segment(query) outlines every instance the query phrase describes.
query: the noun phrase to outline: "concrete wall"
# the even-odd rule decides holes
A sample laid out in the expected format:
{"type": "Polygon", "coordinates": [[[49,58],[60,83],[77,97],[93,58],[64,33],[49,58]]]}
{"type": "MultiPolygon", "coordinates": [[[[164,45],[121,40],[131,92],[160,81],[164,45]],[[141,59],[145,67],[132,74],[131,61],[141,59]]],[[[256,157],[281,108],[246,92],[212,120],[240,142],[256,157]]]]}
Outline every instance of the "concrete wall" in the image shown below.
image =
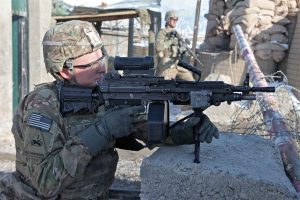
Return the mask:
{"type": "Polygon", "coordinates": [[[256,199],[271,200],[280,200],[297,199],[297,194],[289,179],[286,176],[278,149],[273,145],[271,141],[256,135],[242,135],[228,133],[220,135],[220,139],[214,141],[210,144],[201,144],[200,155],[200,163],[193,163],[194,153],[194,145],[186,145],[170,147],[161,147],[149,157],[143,160],[141,168],[141,200],[157,199],[162,200],[189,199],[187,200],[222,200],[226,199],[235,200],[252,200],[256,199]]]}
{"type": "MultiPolygon", "coordinates": [[[[203,52],[199,52],[198,55],[199,60],[203,63],[204,67],[197,66],[202,72],[201,80],[204,80],[210,73],[221,74],[226,75],[231,77],[231,83],[237,85],[241,84],[244,80],[247,69],[245,62],[240,56],[235,55],[234,51],[225,51],[217,53],[203,52]]],[[[274,62],[272,59],[268,60],[262,60],[256,56],[256,60],[262,71],[266,76],[273,73],[277,70],[274,62]]],[[[239,54],[239,50],[237,50],[239,54]]]]}
{"type": "Polygon", "coordinates": [[[42,46],[42,40],[45,33],[51,26],[51,20],[52,0],[42,0],[44,1],[36,0],[28,0],[28,7],[29,29],[29,78],[29,90],[32,91],[34,87],[34,85],[45,82],[52,81],[54,80],[51,75],[46,73],[43,57],[42,46]]]}
{"type": "Polygon", "coordinates": [[[1,43],[0,50],[0,60],[1,64],[0,71],[0,117],[1,120],[0,124],[0,138],[4,134],[9,133],[10,131],[12,119],[12,98],[13,92],[12,88],[13,84],[12,79],[12,15],[11,0],[1,0],[0,24],[0,45],[1,43]]]}
{"type": "MultiPolygon", "coordinates": [[[[12,105],[13,93],[13,78],[12,53],[12,4],[11,0],[1,0],[0,25],[0,59],[1,63],[0,72],[0,115],[1,121],[0,130],[0,134],[5,134],[10,133],[12,123],[13,111],[12,105]]],[[[32,90],[35,84],[36,84],[54,79],[51,76],[46,74],[46,72],[43,59],[41,42],[45,32],[50,27],[51,19],[52,0],[45,0],[41,1],[37,0],[29,0],[28,3],[29,36],[29,53],[28,51],[29,59],[29,89],[32,90]]]]}

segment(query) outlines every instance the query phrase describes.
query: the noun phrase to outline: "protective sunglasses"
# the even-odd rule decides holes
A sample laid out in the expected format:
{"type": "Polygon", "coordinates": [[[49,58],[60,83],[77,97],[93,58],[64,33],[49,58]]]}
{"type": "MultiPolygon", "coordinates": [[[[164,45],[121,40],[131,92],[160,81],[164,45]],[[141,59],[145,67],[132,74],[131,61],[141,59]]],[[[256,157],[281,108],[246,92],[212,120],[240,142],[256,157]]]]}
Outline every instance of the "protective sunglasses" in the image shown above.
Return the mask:
{"type": "Polygon", "coordinates": [[[90,67],[98,63],[99,65],[103,64],[101,65],[105,64],[105,57],[106,57],[104,54],[103,56],[96,60],[88,64],[80,65],[74,65],[73,67],[83,68],[90,67]]]}
{"type": "Polygon", "coordinates": [[[170,20],[178,21],[178,18],[172,18],[171,16],[170,20]]]}

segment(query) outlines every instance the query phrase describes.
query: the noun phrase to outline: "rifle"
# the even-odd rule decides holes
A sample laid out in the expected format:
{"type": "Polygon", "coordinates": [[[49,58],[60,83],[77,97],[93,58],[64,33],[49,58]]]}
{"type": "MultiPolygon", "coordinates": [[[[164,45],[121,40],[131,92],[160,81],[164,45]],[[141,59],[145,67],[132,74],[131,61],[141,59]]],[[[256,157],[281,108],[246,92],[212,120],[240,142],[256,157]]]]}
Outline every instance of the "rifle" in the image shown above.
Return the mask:
{"type": "MultiPolygon", "coordinates": [[[[172,37],[177,37],[182,47],[183,46],[185,50],[186,48],[186,52],[187,50],[188,52],[198,63],[201,67],[205,66],[203,64],[197,57],[194,53],[188,46],[189,45],[192,43],[187,39],[183,39],[180,35],[176,30],[173,30],[169,33],[171,37],[174,36],[172,37]]],[[[181,56],[182,58],[182,55],[181,56]]]]}
{"type": "MultiPolygon", "coordinates": [[[[63,85],[60,90],[60,95],[61,113],[64,115],[71,113],[83,111],[86,112],[96,112],[99,105],[107,104],[112,105],[126,105],[130,106],[139,105],[147,105],[148,125],[148,137],[146,142],[148,146],[162,144],[168,135],[169,129],[169,106],[170,102],[176,105],[190,105],[194,113],[175,123],[178,123],[192,116],[201,117],[205,109],[213,105],[218,106],[223,102],[230,103],[234,101],[249,100],[256,100],[256,92],[275,92],[275,87],[249,87],[249,75],[247,75],[242,86],[236,86],[225,83],[221,81],[200,81],[166,80],[162,77],[157,77],[145,74],[133,74],[121,75],[117,73],[112,74],[108,73],[103,81],[98,83],[98,86],[93,88],[70,85],[63,85]]],[[[145,59],[137,58],[115,57],[115,68],[125,70],[137,70],[140,68],[144,70],[154,66],[153,59],[151,64],[144,65],[145,59]]],[[[199,164],[199,157],[200,145],[198,129],[194,128],[195,142],[195,157],[194,162],[199,164]]],[[[200,71],[194,67],[184,62],[179,62],[179,65],[201,75],[200,71]]],[[[147,62],[150,60],[147,57],[147,62]]]]}

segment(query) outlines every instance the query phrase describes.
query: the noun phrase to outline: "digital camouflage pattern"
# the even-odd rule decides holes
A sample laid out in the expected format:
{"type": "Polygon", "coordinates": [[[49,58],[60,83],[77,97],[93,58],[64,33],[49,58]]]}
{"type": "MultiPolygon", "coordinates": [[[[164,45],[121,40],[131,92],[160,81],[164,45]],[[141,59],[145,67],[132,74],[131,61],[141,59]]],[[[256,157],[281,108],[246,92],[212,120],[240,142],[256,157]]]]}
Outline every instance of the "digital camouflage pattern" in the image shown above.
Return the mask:
{"type": "Polygon", "coordinates": [[[191,81],[195,81],[191,72],[177,65],[180,56],[182,52],[181,53],[180,43],[178,38],[172,34],[170,34],[170,33],[175,30],[167,26],[165,29],[161,29],[158,34],[156,42],[156,50],[158,57],[158,64],[156,68],[156,75],[161,76],[162,76],[167,80],[174,79],[177,77],[181,79],[191,81]]]}
{"type": "Polygon", "coordinates": [[[61,71],[64,66],[66,61],[68,60],[72,63],[72,59],[76,58],[85,54],[87,54],[102,48],[103,44],[98,33],[92,24],[88,22],[84,21],[74,20],[64,22],[62,23],[58,23],[49,30],[45,35],[43,39],[43,45],[44,59],[47,71],[53,75],[57,79],[61,79],[60,76],[57,76],[56,73],[61,71]]]}
{"type": "Polygon", "coordinates": [[[51,83],[37,86],[35,90],[25,97],[14,116],[12,132],[15,138],[16,146],[16,179],[10,182],[12,195],[27,194],[28,198],[20,196],[15,197],[12,199],[43,199],[47,198],[54,199],[98,199],[96,198],[105,199],[102,195],[106,195],[109,187],[112,183],[117,164],[118,158],[117,152],[114,148],[114,140],[110,141],[104,149],[97,156],[92,157],[86,147],[77,135],[81,131],[97,121],[100,118],[104,108],[100,107],[99,112],[94,114],[86,114],[82,115],[74,114],[63,118],[59,111],[59,103],[55,84],[51,83]],[[37,129],[36,124],[32,124],[29,120],[33,113],[47,118],[52,120],[49,130],[47,130],[43,127],[37,129]]]}

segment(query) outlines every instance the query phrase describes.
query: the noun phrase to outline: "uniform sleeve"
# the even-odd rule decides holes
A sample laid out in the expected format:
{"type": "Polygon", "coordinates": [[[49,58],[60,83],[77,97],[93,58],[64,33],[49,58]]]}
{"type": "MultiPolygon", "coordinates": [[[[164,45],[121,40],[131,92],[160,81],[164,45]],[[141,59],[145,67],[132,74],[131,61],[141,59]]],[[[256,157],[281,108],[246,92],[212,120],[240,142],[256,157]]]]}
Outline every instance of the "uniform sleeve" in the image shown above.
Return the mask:
{"type": "Polygon", "coordinates": [[[26,162],[26,177],[42,197],[55,197],[59,192],[72,183],[76,176],[82,176],[83,173],[92,156],[89,153],[87,148],[83,144],[79,137],[67,137],[68,133],[65,132],[63,120],[59,112],[59,104],[56,98],[52,97],[51,93],[44,92],[44,93],[31,96],[28,100],[24,109],[23,122],[22,121],[24,129],[22,133],[24,141],[24,146],[16,147],[21,149],[22,155],[26,162]]]}
{"type": "Polygon", "coordinates": [[[140,114],[135,116],[132,125],[133,125],[133,129],[131,133],[132,134],[133,134],[135,138],[142,141],[146,143],[147,141],[147,118],[147,114],[140,114]]]}
{"type": "Polygon", "coordinates": [[[160,30],[157,37],[156,44],[156,50],[158,54],[163,51],[164,51],[165,47],[165,42],[166,32],[162,30],[160,30]]]}

